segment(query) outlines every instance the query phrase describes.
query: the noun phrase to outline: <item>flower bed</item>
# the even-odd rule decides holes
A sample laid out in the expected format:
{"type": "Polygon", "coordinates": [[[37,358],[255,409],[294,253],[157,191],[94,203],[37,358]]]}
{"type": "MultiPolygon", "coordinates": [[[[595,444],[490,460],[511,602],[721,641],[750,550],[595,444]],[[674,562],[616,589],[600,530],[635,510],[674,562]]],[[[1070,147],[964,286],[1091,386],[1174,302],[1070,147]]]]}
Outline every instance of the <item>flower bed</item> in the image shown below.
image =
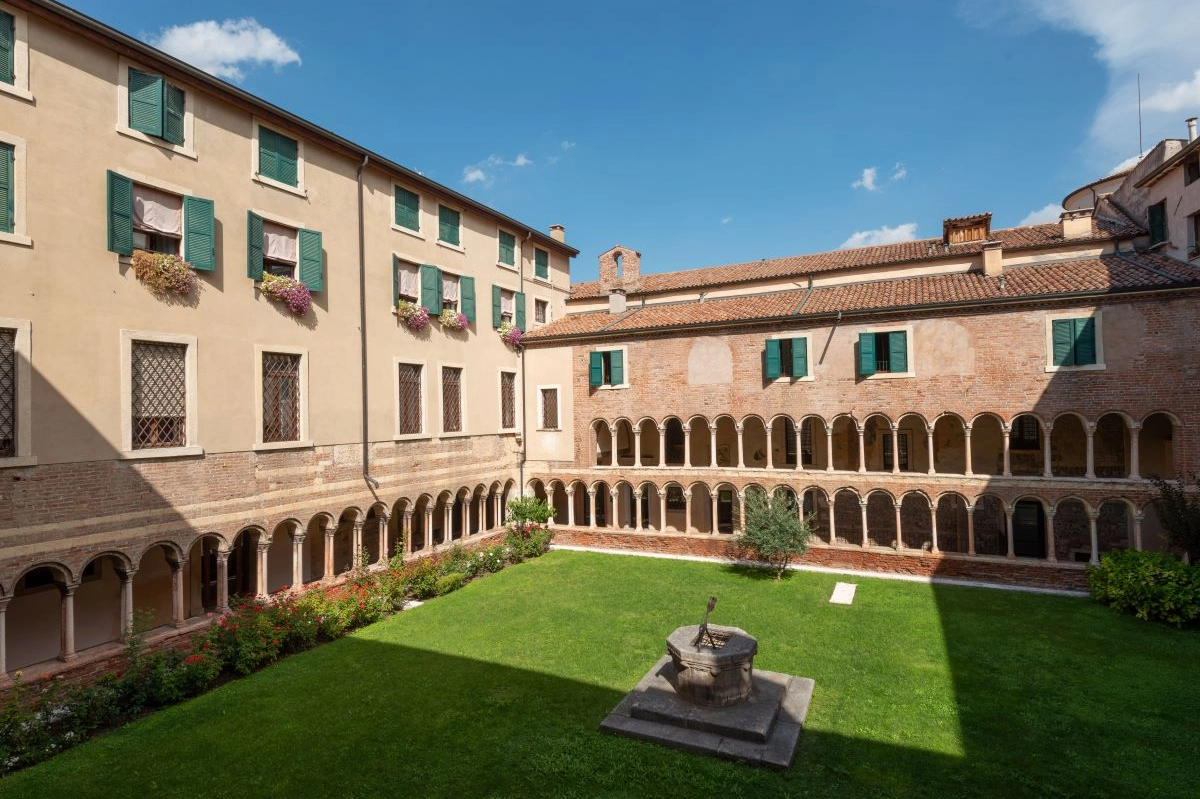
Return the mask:
{"type": "Polygon", "coordinates": [[[303,316],[307,314],[311,305],[311,293],[308,287],[300,281],[291,278],[272,275],[264,272],[261,282],[261,288],[262,294],[272,300],[285,304],[291,312],[297,316],[303,316]]]}
{"type": "Polygon", "coordinates": [[[396,308],[397,317],[412,331],[419,331],[428,326],[430,319],[429,311],[421,305],[403,300],[398,300],[396,308]]]}
{"type": "Polygon", "coordinates": [[[455,310],[443,310],[439,317],[439,323],[444,329],[453,330],[463,330],[468,327],[469,321],[465,314],[455,310]]]}
{"type": "Polygon", "coordinates": [[[188,263],[174,255],[135,250],[132,256],[133,271],[136,278],[157,294],[186,296],[192,293],[198,282],[197,276],[188,263]]]}

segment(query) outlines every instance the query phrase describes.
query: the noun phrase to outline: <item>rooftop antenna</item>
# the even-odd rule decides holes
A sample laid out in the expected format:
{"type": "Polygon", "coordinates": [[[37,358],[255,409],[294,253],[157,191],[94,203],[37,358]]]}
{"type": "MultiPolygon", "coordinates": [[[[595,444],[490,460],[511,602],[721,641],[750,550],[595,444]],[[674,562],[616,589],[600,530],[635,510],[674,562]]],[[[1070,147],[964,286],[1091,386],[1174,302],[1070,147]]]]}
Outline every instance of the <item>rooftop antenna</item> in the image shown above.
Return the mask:
{"type": "Polygon", "coordinates": [[[1138,115],[1139,137],[1139,147],[1138,151],[1139,157],[1143,154],[1142,109],[1140,79],[1140,71],[1137,75],[1138,103],[1138,115]]]}

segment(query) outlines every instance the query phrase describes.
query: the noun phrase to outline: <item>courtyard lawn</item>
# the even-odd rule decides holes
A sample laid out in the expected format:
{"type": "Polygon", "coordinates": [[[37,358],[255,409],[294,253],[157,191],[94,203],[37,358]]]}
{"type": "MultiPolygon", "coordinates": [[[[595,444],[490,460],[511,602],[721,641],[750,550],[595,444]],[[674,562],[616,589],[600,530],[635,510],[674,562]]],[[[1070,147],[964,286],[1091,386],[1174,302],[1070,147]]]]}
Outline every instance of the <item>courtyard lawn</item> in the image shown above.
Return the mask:
{"type": "Polygon", "coordinates": [[[1089,600],[795,572],[780,584],[736,567],[563,551],[506,570],[435,601],[94,740],[41,765],[0,780],[0,797],[518,797],[676,796],[787,797],[1195,797],[1200,757],[1198,670],[1200,635],[1120,617],[1089,600]],[[743,627],[760,639],[757,667],[815,678],[815,694],[793,768],[781,773],[679,752],[598,732],[598,723],[663,652],[665,636],[678,625],[698,622],[709,594],[720,597],[712,622],[743,627]],[[838,579],[859,583],[851,607],[829,605],[827,600],[838,579]]]}

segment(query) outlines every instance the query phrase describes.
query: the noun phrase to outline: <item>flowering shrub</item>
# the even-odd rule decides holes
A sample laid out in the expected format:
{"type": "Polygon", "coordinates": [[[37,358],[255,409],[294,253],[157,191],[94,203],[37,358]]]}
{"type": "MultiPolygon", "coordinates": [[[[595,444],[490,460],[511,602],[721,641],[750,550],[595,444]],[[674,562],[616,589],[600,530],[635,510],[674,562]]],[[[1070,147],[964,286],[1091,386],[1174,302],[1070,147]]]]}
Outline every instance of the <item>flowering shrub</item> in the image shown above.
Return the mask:
{"type": "Polygon", "coordinates": [[[467,328],[469,321],[465,314],[455,310],[447,309],[442,312],[439,317],[439,322],[444,329],[457,330],[462,330],[467,328]]]}
{"type": "Polygon", "coordinates": [[[197,285],[197,276],[188,263],[174,255],[135,250],[132,257],[132,264],[135,277],[146,285],[156,294],[173,294],[183,296],[190,295],[197,285]]]}
{"type": "Polygon", "coordinates": [[[421,305],[403,300],[398,300],[396,308],[397,315],[410,330],[417,331],[424,329],[429,323],[430,318],[428,310],[421,305]]]}
{"type": "Polygon", "coordinates": [[[521,344],[523,336],[523,331],[511,323],[503,322],[498,329],[498,333],[505,344],[517,349],[521,344]]]}
{"type": "Polygon", "coordinates": [[[311,293],[308,287],[300,281],[291,278],[272,275],[265,272],[262,277],[261,288],[262,294],[272,300],[284,303],[292,313],[298,316],[303,316],[307,314],[311,305],[311,293]]]}
{"type": "Polygon", "coordinates": [[[545,500],[534,497],[520,497],[509,502],[506,542],[514,562],[541,555],[548,547],[554,533],[548,527],[549,520],[553,517],[554,511],[545,500]]]}

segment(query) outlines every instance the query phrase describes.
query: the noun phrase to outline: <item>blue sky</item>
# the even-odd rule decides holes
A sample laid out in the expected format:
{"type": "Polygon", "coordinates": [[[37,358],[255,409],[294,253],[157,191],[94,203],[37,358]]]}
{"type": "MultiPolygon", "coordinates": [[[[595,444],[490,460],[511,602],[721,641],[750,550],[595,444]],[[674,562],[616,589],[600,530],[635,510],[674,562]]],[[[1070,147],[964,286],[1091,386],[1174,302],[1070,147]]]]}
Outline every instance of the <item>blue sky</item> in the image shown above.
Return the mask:
{"type": "Polygon", "coordinates": [[[997,227],[1056,218],[1053,208],[1068,191],[1106,173],[1138,152],[1135,76],[1141,72],[1145,148],[1165,136],[1184,137],[1184,118],[1200,113],[1200,4],[1167,0],[959,0],[945,3],[659,2],[396,2],[383,9],[376,4],[292,2],[211,0],[203,5],[75,0],[73,7],[127,33],[155,44],[252,92],[539,229],[564,223],[569,242],[581,250],[573,279],[594,279],[598,253],[619,242],[642,252],[642,271],[658,272],[826,250],[844,246],[940,235],[942,218],[991,210],[997,227]]]}

